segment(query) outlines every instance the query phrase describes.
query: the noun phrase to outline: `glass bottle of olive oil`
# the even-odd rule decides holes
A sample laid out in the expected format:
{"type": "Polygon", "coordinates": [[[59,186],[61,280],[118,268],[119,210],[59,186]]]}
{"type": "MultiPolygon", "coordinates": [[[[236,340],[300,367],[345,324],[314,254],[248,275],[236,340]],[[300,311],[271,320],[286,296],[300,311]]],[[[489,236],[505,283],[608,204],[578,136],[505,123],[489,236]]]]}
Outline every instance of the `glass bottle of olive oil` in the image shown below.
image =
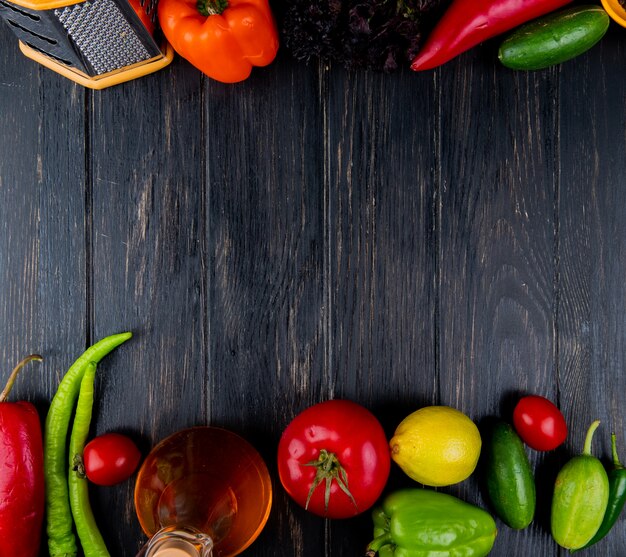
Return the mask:
{"type": "Polygon", "coordinates": [[[239,554],[253,542],[262,530],[269,516],[272,498],[271,482],[267,467],[258,452],[243,438],[227,430],[215,427],[201,426],[177,432],[156,445],[143,463],[137,476],[134,498],[137,515],[142,529],[151,538],[138,557],[229,557],[239,554]]]}

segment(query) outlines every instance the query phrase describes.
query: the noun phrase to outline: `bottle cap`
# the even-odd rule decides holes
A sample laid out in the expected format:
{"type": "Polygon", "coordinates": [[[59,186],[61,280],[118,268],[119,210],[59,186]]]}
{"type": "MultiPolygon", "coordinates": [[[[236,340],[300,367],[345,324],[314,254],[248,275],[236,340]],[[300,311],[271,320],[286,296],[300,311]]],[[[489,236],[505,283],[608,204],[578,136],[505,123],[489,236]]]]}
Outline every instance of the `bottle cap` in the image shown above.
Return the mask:
{"type": "Polygon", "coordinates": [[[209,536],[193,529],[187,528],[166,527],[155,534],[152,539],[148,542],[140,552],[137,557],[210,557],[212,554],[213,542],[209,536]]]}
{"type": "Polygon", "coordinates": [[[154,553],[154,557],[196,557],[198,554],[193,548],[190,552],[184,549],[178,548],[165,548],[154,553]]]}
{"type": "Polygon", "coordinates": [[[199,553],[194,545],[184,540],[176,539],[168,540],[161,544],[152,555],[154,557],[200,557],[199,553]]]}

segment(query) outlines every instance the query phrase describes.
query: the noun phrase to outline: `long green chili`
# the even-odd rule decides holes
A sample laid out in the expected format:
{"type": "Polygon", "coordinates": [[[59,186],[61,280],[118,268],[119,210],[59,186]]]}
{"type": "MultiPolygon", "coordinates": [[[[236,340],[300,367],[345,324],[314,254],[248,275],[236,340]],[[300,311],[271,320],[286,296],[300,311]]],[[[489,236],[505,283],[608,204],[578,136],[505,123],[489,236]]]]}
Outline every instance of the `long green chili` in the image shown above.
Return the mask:
{"type": "Polygon", "coordinates": [[[616,447],[616,434],[612,433],[611,438],[613,462],[613,469],[608,473],[609,481],[609,499],[602,523],[594,536],[583,548],[590,547],[605,537],[613,527],[620,515],[626,502],[626,469],[619,460],[616,447]]]}
{"type": "Polygon", "coordinates": [[[79,394],[80,387],[87,365],[92,361],[95,365],[115,348],[130,338],[133,333],[127,332],[106,337],[89,348],[73,363],[61,381],[51,404],[46,418],[44,434],[44,461],[46,496],[46,517],[49,553],[51,557],[75,557],[77,553],[76,541],[73,531],[73,522],[69,500],[67,473],[67,438],[72,411],[79,394]]]}
{"type": "Polygon", "coordinates": [[[82,378],[69,446],[69,459],[70,465],[68,479],[70,505],[75,525],[85,557],[111,557],[95,521],[89,499],[88,485],[82,457],[91,422],[94,397],[94,384],[96,372],[96,367],[94,363],[89,363],[82,378]]]}

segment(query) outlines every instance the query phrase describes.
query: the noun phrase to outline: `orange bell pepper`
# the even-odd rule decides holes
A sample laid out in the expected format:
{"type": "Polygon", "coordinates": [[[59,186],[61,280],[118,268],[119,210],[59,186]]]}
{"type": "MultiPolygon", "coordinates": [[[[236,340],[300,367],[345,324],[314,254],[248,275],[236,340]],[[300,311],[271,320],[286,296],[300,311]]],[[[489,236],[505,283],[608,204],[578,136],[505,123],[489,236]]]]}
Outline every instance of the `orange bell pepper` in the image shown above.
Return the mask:
{"type": "Polygon", "coordinates": [[[158,4],[158,17],[163,33],[176,52],[205,74],[216,80],[227,83],[239,82],[249,77],[253,66],[266,66],[274,60],[278,49],[278,33],[268,0],[160,0],[158,4]]]}

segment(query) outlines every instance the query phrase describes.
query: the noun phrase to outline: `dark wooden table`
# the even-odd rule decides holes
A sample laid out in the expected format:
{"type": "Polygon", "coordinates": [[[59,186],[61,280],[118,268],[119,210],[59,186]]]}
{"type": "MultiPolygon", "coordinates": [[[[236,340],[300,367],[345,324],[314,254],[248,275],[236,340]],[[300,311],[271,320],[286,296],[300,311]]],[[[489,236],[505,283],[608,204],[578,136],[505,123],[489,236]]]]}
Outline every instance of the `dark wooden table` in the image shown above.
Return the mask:
{"type": "MultiPolygon", "coordinates": [[[[160,73],[99,92],[88,91],[22,57],[8,28],[0,25],[0,356],[4,377],[21,356],[39,350],[46,358],[42,367],[25,372],[14,389],[14,398],[34,400],[43,415],[63,373],[88,344],[115,331],[133,330],[134,338],[101,363],[92,433],[127,431],[146,453],[159,438],[196,423],[221,425],[244,435],[261,451],[272,473],[276,499],[268,525],[246,556],[358,557],[371,535],[370,517],[326,522],[298,508],[280,488],[274,455],[282,429],[295,414],[317,401],[344,397],[362,403],[377,415],[390,435],[403,416],[428,403],[452,405],[479,421],[490,414],[510,417],[515,400],[523,393],[540,393],[559,403],[572,431],[564,447],[550,454],[529,451],[538,479],[538,515],[531,528],[517,533],[500,523],[494,557],[565,556],[548,534],[551,486],[560,465],[581,449],[586,428],[596,418],[603,420],[593,450],[608,462],[611,430],[626,460],[626,32],[616,27],[589,53],[560,67],[533,73],[513,73],[497,64],[494,44],[484,44],[434,72],[383,75],[296,62],[283,50],[274,64],[235,86],[210,81],[180,58],[160,73]]],[[[92,490],[92,505],[113,557],[133,557],[144,540],[132,504],[133,482],[92,490]]],[[[624,518],[608,539],[585,555],[625,557],[624,518]]],[[[446,491],[482,505],[481,486],[475,477],[446,491]]],[[[394,468],[391,485],[410,483],[394,468]]]]}

